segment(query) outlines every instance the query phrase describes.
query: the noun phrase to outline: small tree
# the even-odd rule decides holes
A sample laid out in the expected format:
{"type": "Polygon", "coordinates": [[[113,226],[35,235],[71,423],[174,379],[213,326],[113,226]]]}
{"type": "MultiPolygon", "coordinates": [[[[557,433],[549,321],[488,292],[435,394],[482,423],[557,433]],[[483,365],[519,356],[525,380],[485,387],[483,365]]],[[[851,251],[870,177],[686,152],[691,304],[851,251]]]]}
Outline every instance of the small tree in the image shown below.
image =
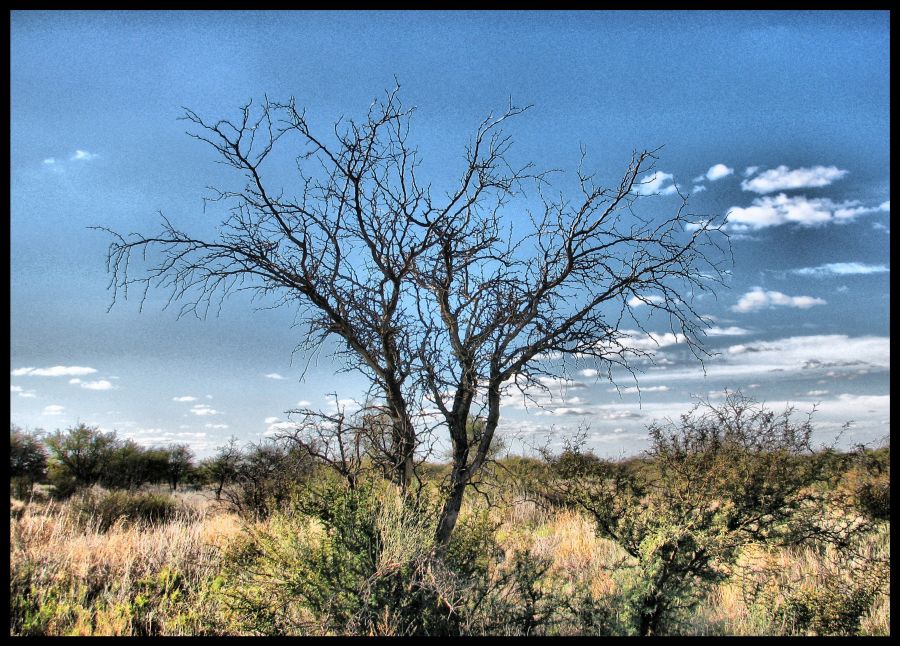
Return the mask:
{"type": "Polygon", "coordinates": [[[227,445],[218,447],[216,455],[203,461],[201,467],[207,478],[215,487],[215,494],[216,500],[220,500],[224,487],[235,480],[241,460],[241,452],[236,436],[231,436],[227,445]]]}
{"type": "Polygon", "coordinates": [[[46,475],[47,459],[47,452],[36,433],[29,433],[11,423],[10,436],[10,466],[11,490],[19,499],[26,499],[30,497],[35,483],[44,479],[46,475]]]}
{"type": "Polygon", "coordinates": [[[192,468],[194,455],[189,446],[185,444],[171,444],[166,451],[167,455],[167,462],[166,473],[168,481],[173,491],[177,490],[178,485],[188,474],[192,468]]]}
{"type": "Polygon", "coordinates": [[[825,505],[821,493],[812,486],[828,477],[827,455],[814,452],[810,446],[811,420],[794,421],[791,407],[778,414],[739,394],[729,394],[720,406],[702,402],[677,422],[655,423],[650,427],[651,446],[643,460],[619,463],[599,459],[572,444],[562,455],[551,458],[554,492],[564,500],[587,511],[594,520],[599,535],[617,542],[627,553],[630,575],[625,592],[636,630],[642,635],[655,634],[676,622],[678,612],[692,608],[710,584],[728,575],[742,548],[752,543],[792,544],[818,537],[829,539],[844,538],[862,529],[857,522],[833,524],[823,517],[825,505]]]}
{"type": "Polygon", "coordinates": [[[104,433],[97,427],[90,427],[82,423],[63,432],[58,430],[45,439],[52,458],[50,465],[51,481],[59,495],[66,495],[77,489],[89,487],[99,482],[118,446],[118,440],[115,431],[104,433]]]}

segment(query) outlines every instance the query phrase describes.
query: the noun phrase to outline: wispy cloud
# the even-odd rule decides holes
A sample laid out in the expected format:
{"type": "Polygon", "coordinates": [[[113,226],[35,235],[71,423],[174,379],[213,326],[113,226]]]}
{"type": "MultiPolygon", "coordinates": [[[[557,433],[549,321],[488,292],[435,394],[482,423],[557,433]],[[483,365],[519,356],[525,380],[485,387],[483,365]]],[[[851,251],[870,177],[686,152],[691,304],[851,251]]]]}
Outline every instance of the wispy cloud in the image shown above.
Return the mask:
{"type": "Polygon", "coordinates": [[[307,400],[299,400],[296,405],[299,407],[307,407],[311,406],[311,402],[307,400]]]}
{"type": "Polygon", "coordinates": [[[179,402],[192,402],[197,400],[197,398],[192,396],[178,396],[172,398],[172,401],[179,402]]]}
{"type": "Polygon", "coordinates": [[[204,428],[218,430],[230,428],[228,424],[218,424],[206,423],[205,425],[204,423],[204,428]]]}
{"type": "Polygon", "coordinates": [[[707,190],[707,187],[702,185],[694,185],[692,191],[695,194],[702,192],[707,190]]]}
{"type": "Polygon", "coordinates": [[[809,296],[789,296],[779,291],[767,291],[759,287],[755,287],[741,297],[736,305],[731,308],[735,312],[744,313],[753,312],[774,307],[787,307],[807,309],[816,305],[826,304],[825,300],[809,296]]]}
{"type": "Polygon", "coordinates": [[[811,199],[804,196],[790,197],[783,193],[776,196],[768,196],[754,199],[750,207],[731,207],[727,213],[727,230],[740,232],[759,229],[791,223],[806,226],[824,225],[832,222],[841,223],[849,222],[860,215],[884,210],[882,205],[871,207],[863,206],[858,200],[836,203],[826,198],[817,198],[811,199]]]}
{"type": "Polygon", "coordinates": [[[265,377],[270,379],[277,380],[284,380],[287,378],[277,373],[270,373],[265,375],[265,377]]]}
{"type": "Polygon", "coordinates": [[[656,171],[651,175],[635,183],[634,188],[634,192],[640,195],[650,195],[654,194],[667,195],[675,193],[677,189],[674,183],[670,184],[674,175],[660,171],[656,171]]]}
{"type": "Polygon", "coordinates": [[[10,385],[10,391],[20,397],[25,398],[36,398],[36,394],[34,390],[30,389],[24,389],[20,386],[16,385],[10,385]]]}
{"type": "Polygon", "coordinates": [[[96,373],[96,369],[90,367],[70,366],[55,366],[47,368],[42,368],[26,367],[15,369],[11,371],[11,376],[35,376],[48,377],[71,376],[81,376],[96,373]]]}
{"type": "Polygon", "coordinates": [[[777,191],[828,186],[835,181],[844,177],[849,172],[833,166],[817,166],[792,169],[782,164],[776,168],[765,171],[754,177],[741,182],[741,186],[744,191],[751,191],[760,194],[765,194],[777,191]]]}
{"type": "Polygon", "coordinates": [[[744,177],[749,177],[756,173],[759,169],[761,167],[757,166],[749,166],[744,169],[744,170],[742,174],[744,177]]]}
{"type": "Polygon", "coordinates": [[[640,388],[636,386],[620,388],[619,389],[613,388],[608,389],[607,392],[615,393],[616,392],[623,394],[637,394],[659,392],[666,392],[670,390],[669,386],[662,385],[657,386],[652,386],[640,388]]]}
{"type": "Polygon", "coordinates": [[[45,406],[42,412],[42,415],[49,416],[57,416],[62,414],[65,409],[63,405],[51,405],[45,406]]]}
{"type": "Polygon", "coordinates": [[[709,181],[716,181],[734,173],[734,169],[729,167],[722,163],[718,163],[709,168],[705,176],[709,181]]]}
{"type": "Polygon", "coordinates": [[[839,263],[829,263],[813,267],[807,267],[791,270],[791,273],[803,276],[808,276],[821,278],[830,276],[841,275],[863,275],[881,273],[887,273],[891,270],[885,265],[872,265],[856,262],[843,262],[839,263]]]}

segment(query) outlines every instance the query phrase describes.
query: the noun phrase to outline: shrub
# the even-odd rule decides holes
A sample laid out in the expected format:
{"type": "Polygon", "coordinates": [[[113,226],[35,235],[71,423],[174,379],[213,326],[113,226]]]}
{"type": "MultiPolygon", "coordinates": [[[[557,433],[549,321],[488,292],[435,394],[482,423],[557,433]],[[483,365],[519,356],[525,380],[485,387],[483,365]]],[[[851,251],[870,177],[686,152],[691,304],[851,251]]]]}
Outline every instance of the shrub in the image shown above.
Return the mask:
{"type": "Polygon", "coordinates": [[[642,635],[676,631],[682,619],[714,584],[727,577],[743,546],[753,543],[792,543],[819,538],[845,545],[852,535],[867,531],[868,527],[845,517],[836,523],[824,518],[825,494],[813,486],[826,479],[828,462],[810,449],[811,421],[794,422],[790,407],[779,415],[739,394],[729,394],[720,407],[702,403],[676,423],[654,424],[650,427],[651,446],[644,461],[609,463],[581,450],[577,442],[560,456],[549,456],[554,477],[550,492],[590,513],[600,536],[616,541],[631,557],[620,577],[633,631],[642,635]]]}
{"type": "Polygon", "coordinates": [[[124,491],[115,491],[103,494],[88,491],[74,501],[73,508],[76,515],[82,524],[90,524],[96,526],[99,531],[105,532],[117,523],[129,524],[134,523],[143,523],[149,525],[165,523],[174,518],[180,507],[170,496],[148,493],[135,493],[124,491]]]}

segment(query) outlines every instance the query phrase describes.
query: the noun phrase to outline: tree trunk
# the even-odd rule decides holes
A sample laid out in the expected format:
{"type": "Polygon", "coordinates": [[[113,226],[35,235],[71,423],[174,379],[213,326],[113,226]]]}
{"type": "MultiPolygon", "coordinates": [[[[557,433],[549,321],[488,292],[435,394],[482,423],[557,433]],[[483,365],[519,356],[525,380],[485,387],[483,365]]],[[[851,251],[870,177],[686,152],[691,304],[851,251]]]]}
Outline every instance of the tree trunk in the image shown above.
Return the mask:
{"type": "Polygon", "coordinates": [[[454,469],[451,487],[441,512],[435,536],[435,540],[439,553],[443,553],[446,549],[458,519],[468,479],[454,469]]]}

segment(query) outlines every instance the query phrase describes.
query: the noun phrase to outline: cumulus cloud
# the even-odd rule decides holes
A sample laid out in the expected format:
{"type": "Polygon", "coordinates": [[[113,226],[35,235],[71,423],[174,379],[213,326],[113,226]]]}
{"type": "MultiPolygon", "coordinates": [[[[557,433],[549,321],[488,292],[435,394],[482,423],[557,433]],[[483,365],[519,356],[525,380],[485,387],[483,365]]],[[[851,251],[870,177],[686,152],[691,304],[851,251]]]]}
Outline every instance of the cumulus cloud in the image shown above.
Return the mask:
{"type": "Polygon", "coordinates": [[[20,386],[16,385],[10,385],[10,391],[20,397],[25,398],[36,398],[35,391],[30,389],[24,389],[20,386]]]}
{"type": "Polygon", "coordinates": [[[99,391],[109,390],[114,388],[113,384],[109,381],[105,380],[97,380],[99,381],[87,382],[80,382],[80,387],[84,389],[95,390],[101,390],[99,391]]]}
{"type": "Polygon", "coordinates": [[[271,417],[268,417],[264,419],[264,423],[267,424],[272,424],[281,421],[279,417],[273,417],[275,416],[271,417]]]}
{"type": "MultiPolygon", "coordinates": [[[[268,426],[266,431],[264,432],[264,436],[273,436],[282,433],[296,430],[296,425],[290,422],[278,420],[278,418],[274,418],[276,421],[270,422],[272,423],[267,422],[268,426]]],[[[272,418],[266,418],[269,419],[274,419],[272,418]]]]}
{"type": "Polygon", "coordinates": [[[734,312],[744,313],[753,312],[778,306],[805,309],[818,305],[826,304],[825,300],[809,296],[789,296],[779,291],[766,291],[759,287],[755,287],[741,297],[737,304],[731,308],[734,312]]]}
{"type": "Polygon", "coordinates": [[[777,191],[806,188],[814,188],[826,186],[844,177],[848,172],[833,166],[819,166],[791,169],[784,165],[780,165],[776,168],[765,171],[750,179],[743,180],[740,185],[744,191],[751,191],[760,194],[765,194],[777,191]]]}
{"type": "Polygon", "coordinates": [[[42,415],[51,416],[57,416],[62,414],[65,409],[63,405],[51,405],[45,406],[42,412],[42,415]]]}
{"type": "Polygon", "coordinates": [[[179,402],[189,402],[196,401],[197,398],[192,396],[178,396],[172,398],[172,401],[179,402]]]}
{"type": "Polygon", "coordinates": [[[664,298],[658,295],[643,295],[641,296],[632,296],[627,302],[628,306],[632,308],[637,308],[647,304],[661,304],[665,302],[664,298]]]}
{"type": "Polygon", "coordinates": [[[694,185],[692,191],[695,194],[707,190],[707,187],[706,187],[702,185],[694,185]]]}
{"type": "Polygon", "coordinates": [[[311,402],[306,400],[301,400],[297,402],[297,406],[300,407],[307,407],[311,406],[311,402]]]}
{"type": "Polygon", "coordinates": [[[36,376],[47,377],[70,376],[81,376],[96,373],[96,369],[90,367],[70,366],[55,366],[46,368],[23,367],[11,371],[11,376],[36,376]]]}
{"type": "Polygon", "coordinates": [[[656,171],[651,175],[635,183],[634,188],[634,192],[639,195],[650,195],[654,194],[667,195],[675,193],[677,189],[674,183],[668,183],[673,181],[673,175],[660,171],[656,171]]]}
{"type": "Polygon", "coordinates": [[[709,181],[716,181],[734,173],[734,169],[730,168],[723,164],[719,163],[709,168],[705,176],[709,181]]]}
{"type": "Polygon", "coordinates": [[[189,412],[198,416],[210,416],[220,414],[220,412],[212,408],[205,404],[199,404],[193,406],[189,411],[189,412]]]}
{"type": "Polygon", "coordinates": [[[806,267],[792,270],[790,272],[798,275],[815,277],[819,278],[837,275],[862,275],[880,273],[886,273],[890,271],[888,267],[884,265],[872,265],[856,262],[843,262],[841,263],[830,263],[821,265],[814,267],[806,267]]]}
{"type": "Polygon", "coordinates": [[[584,369],[579,371],[579,374],[584,377],[591,378],[598,376],[599,372],[595,369],[584,369]]]}
{"type": "Polygon", "coordinates": [[[97,158],[99,156],[84,150],[77,149],[70,159],[73,161],[89,161],[97,158]]]}
{"type": "Polygon", "coordinates": [[[791,223],[806,226],[818,226],[830,223],[845,223],[850,222],[859,215],[883,210],[881,206],[873,207],[862,206],[859,201],[850,201],[837,204],[826,198],[808,198],[804,196],[790,197],[783,193],[776,196],[768,196],[754,199],[749,207],[732,207],[728,210],[726,220],[726,230],[739,232],[759,229],[791,223]]]}
{"type": "Polygon", "coordinates": [[[706,332],[706,336],[737,336],[750,334],[751,332],[747,329],[736,326],[721,327],[717,326],[711,326],[706,332]]]}
{"type": "Polygon", "coordinates": [[[270,373],[265,375],[265,377],[270,379],[277,380],[285,380],[286,378],[278,373],[270,373]]]}

